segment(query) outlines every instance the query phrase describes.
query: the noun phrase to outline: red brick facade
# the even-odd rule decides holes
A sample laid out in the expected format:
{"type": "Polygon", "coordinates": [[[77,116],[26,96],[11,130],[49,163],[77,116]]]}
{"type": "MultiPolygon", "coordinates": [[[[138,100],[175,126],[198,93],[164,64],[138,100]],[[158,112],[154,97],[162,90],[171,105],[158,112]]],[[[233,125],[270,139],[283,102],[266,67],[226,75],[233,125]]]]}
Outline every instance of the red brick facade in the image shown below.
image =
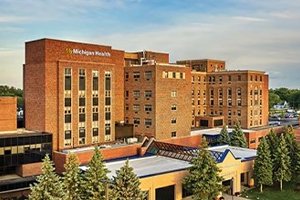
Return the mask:
{"type": "Polygon", "coordinates": [[[15,97],[0,97],[0,131],[15,131],[17,128],[17,98],[15,97]]]}

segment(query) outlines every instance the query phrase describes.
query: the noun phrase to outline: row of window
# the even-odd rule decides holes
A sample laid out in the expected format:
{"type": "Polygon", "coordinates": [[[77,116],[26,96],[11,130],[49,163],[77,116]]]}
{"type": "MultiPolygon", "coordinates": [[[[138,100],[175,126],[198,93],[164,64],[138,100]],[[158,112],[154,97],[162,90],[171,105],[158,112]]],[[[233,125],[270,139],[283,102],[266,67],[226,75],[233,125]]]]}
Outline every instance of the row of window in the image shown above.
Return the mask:
{"type": "MultiPolygon", "coordinates": [[[[139,98],[141,97],[141,93],[143,93],[139,90],[134,90],[133,89],[132,94],[134,98],[139,98]]],[[[144,93],[144,97],[147,98],[151,98],[152,96],[152,90],[145,90],[144,93]]],[[[173,90],[175,91],[171,91],[171,97],[177,97],[177,91],[173,90]]],[[[125,96],[127,99],[130,95],[130,93],[127,89],[125,92],[125,96]]]]}
{"type": "MultiPolygon", "coordinates": [[[[132,74],[132,78],[136,80],[140,79],[141,77],[141,75],[142,73],[138,71],[134,71],[132,74]]],[[[144,77],[147,81],[148,80],[152,79],[153,75],[152,76],[152,71],[145,71],[144,73],[144,77]]],[[[129,72],[125,72],[125,79],[127,82],[130,77],[130,73],[129,72]]]]}
{"type": "MultiPolygon", "coordinates": [[[[65,68],[65,90],[67,91],[72,90],[72,69],[70,68],[65,68]]],[[[85,69],[79,69],[79,75],[78,79],[79,83],[79,91],[83,91],[87,88],[86,87],[85,69]]],[[[94,70],[92,72],[92,89],[93,91],[97,91],[99,88],[99,72],[94,70]]],[[[110,76],[107,76],[108,73],[111,73],[109,72],[105,72],[105,81],[104,79],[105,90],[111,90],[111,81],[110,76]]]]}
{"type": "MultiPolygon", "coordinates": [[[[144,111],[149,112],[153,110],[153,108],[151,104],[145,104],[144,107],[144,111]]],[[[134,111],[136,112],[142,110],[139,108],[141,108],[140,104],[133,104],[133,108],[132,106],[133,111],[134,111]]],[[[178,110],[177,109],[177,105],[176,104],[172,104],[171,106],[171,110],[174,111],[178,110]]],[[[126,111],[127,110],[129,110],[129,106],[127,103],[125,106],[126,111]]]]}
{"type": "MultiPolygon", "coordinates": [[[[152,119],[145,118],[144,121],[144,125],[147,126],[151,126],[152,124],[152,119]]],[[[136,117],[134,118],[133,119],[133,124],[137,125],[141,124],[141,119],[137,117],[136,117]]],[[[170,121],[171,124],[175,124],[177,123],[177,119],[176,118],[172,118],[170,121]]]]}
{"type": "Polygon", "coordinates": [[[175,79],[185,79],[185,73],[183,72],[173,72],[163,71],[162,77],[164,78],[175,79]]]}

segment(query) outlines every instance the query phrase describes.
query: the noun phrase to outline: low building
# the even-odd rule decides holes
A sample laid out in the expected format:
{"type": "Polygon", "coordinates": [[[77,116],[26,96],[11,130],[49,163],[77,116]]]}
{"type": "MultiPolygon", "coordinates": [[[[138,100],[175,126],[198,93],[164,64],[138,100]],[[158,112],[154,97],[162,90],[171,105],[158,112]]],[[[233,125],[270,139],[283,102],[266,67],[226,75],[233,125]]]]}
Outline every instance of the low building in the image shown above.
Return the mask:
{"type": "Polygon", "coordinates": [[[16,131],[17,129],[17,97],[10,97],[6,96],[4,97],[0,97],[0,131],[16,131]]]}
{"type": "Polygon", "coordinates": [[[41,132],[37,132],[22,130],[17,131],[5,132],[0,132],[0,198],[8,198],[19,197],[23,195],[28,193],[29,185],[35,181],[35,176],[41,174],[41,168],[42,160],[47,153],[51,158],[52,150],[52,135],[48,133],[41,132]]]}
{"type": "MultiPolygon", "coordinates": [[[[160,142],[152,140],[153,141],[148,142],[145,156],[124,158],[120,160],[108,161],[105,164],[110,172],[108,175],[111,178],[116,175],[116,171],[122,167],[127,159],[129,159],[129,164],[140,179],[141,183],[141,188],[143,191],[147,191],[149,200],[172,200],[187,199],[188,196],[182,184],[183,179],[188,173],[188,169],[191,165],[190,162],[197,154],[198,148],[195,148],[160,142]]],[[[256,150],[226,146],[221,146],[209,148],[219,167],[222,170],[220,175],[224,178],[223,185],[226,186],[231,186],[231,193],[241,192],[241,185],[252,185],[253,166],[256,155],[256,150]]],[[[83,171],[88,170],[87,166],[80,166],[83,171]]]]}

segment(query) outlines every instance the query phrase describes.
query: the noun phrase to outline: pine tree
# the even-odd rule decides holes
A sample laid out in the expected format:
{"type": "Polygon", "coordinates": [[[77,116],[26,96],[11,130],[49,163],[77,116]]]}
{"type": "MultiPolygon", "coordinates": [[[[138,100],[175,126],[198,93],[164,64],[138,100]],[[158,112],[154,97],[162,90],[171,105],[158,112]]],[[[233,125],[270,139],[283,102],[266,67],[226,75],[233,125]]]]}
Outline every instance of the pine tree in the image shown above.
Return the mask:
{"type": "Polygon", "coordinates": [[[93,156],[91,160],[88,165],[88,170],[85,172],[82,186],[85,190],[85,195],[86,199],[93,200],[100,200],[104,199],[105,193],[105,184],[107,183],[108,179],[107,175],[108,171],[103,162],[103,159],[98,148],[96,147],[95,146],[95,151],[93,156]]]}
{"type": "Polygon", "coordinates": [[[257,150],[257,156],[255,160],[254,169],[254,174],[255,182],[260,185],[260,192],[263,192],[263,185],[272,185],[273,183],[272,174],[272,163],[269,146],[265,138],[261,138],[263,139],[261,140],[257,150]]]}
{"type": "Polygon", "coordinates": [[[295,175],[300,178],[300,145],[298,144],[296,144],[296,148],[295,159],[296,162],[294,163],[295,167],[294,165],[295,171],[295,175]]]}
{"type": "Polygon", "coordinates": [[[125,165],[118,170],[116,171],[116,175],[117,176],[113,177],[113,181],[111,193],[111,199],[118,200],[143,200],[145,197],[144,191],[143,193],[139,187],[140,185],[139,177],[138,179],[137,175],[133,172],[133,168],[129,166],[129,162],[128,159],[125,163],[125,165]]]}
{"type": "Polygon", "coordinates": [[[275,133],[273,129],[272,128],[266,138],[267,140],[267,142],[270,148],[271,156],[272,161],[274,161],[275,157],[273,156],[275,156],[275,152],[277,148],[279,140],[278,136],[275,133]]]}
{"type": "Polygon", "coordinates": [[[230,137],[228,133],[227,127],[228,126],[224,125],[220,133],[219,138],[218,140],[220,144],[226,144],[230,145],[230,137]]]}
{"type": "Polygon", "coordinates": [[[63,185],[60,178],[55,172],[55,168],[53,167],[53,163],[50,159],[48,155],[47,154],[43,160],[42,169],[42,173],[41,175],[37,177],[37,183],[30,187],[31,191],[31,193],[29,196],[29,200],[63,200],[64,198],[63,185]]]}
{"type": "Polygon", "coordinates": [[[219,193],[222,189],[222,177],[218,176],[221,170],[217,167],[217,164],[211,153],[207,148],[207,142],[203,138],[201,151],[199,148],[198,154],[191,162],[191,166],[189,170],[189,174],[185,177],[183,183],[185,188],[193,194],[193,198],[197,200],[208,200],[215,198],[219,193]]]}
{"type": "Polygon", "coordinates": [[[77,158],[78,157],[74,154],[70,154],[64,167],[65,167],[66,172],[63,173],[64,175],[63,179],[65,195],[66,196],[65,199],[68,200],[78,200],[85,199],[85,198],[82,193],[83,193],[82,182],[82,177],[80,174],[79,164],[77,158]]]}
{"type": "Polygon", "coordinates": [[[277,147],[275,152],[274,167],[274,174],[275,180],[280,182],[280,190],[282,190],[282,187],[283,181],[290,181],[291,179],[292,174],[291,171],[291,161],[290,159],[288,150],[287,145],[285,141],[284,135],[281,135],[280,138],[279,143],[277,147]]]}
{"type": "Polygon", "coordinates": [[[236,126],[235,124],[234,129],[231,135],[231,144],[232,146],[236,146],[240,147],[247,148],[247,145],[245,136],[239,124],[240,123],[236,123],[236,126]]]}
{"type": "Polygon", "coordinates": [[[297,145],[298,147],[296,140],[296,136],[295,138],[294,132],[292,127],[285,127],[284,130],[283,134],[286,142],[289,154],[289,156],[291,160],[291,164],[292,174],[295,174],[296,172],[296,166],[298,161],[297,158],[297,145]]]}

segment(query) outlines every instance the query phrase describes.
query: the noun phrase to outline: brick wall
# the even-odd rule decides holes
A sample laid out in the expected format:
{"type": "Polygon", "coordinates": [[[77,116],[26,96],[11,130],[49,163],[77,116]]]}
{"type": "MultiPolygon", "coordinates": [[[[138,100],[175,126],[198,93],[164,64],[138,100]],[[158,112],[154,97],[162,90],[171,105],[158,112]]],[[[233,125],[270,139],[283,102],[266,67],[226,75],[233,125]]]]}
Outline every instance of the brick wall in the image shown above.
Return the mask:
{"type": "Polygon", "coordinates": [[[20,165],[17,169],[16,172],[19,176],[24,177],[34,176],[42,174],[42,168],[41,170],[42,164],[42,162],[37,162],[39,163],[33,163],[20,165]]]}
{"type": "Polygon", "coordinates": [[[15,131],[17,128],[17,98],[15,97],[0,97],[0,131],[15,131]]]}
{"type": "MultiPolygon", "coordinates": [[[[104,160],[107,160],[119,158],[133,156],[138,155],[141,144],[132,144],[134,145],[129,145],[120,147],[112,148],[100,149],[100,151],[102,155],[104,160]]],[[[64,165],[66,162],[67,158],[67,154],[66,154],[59,152],[54,152],[53,154],[53,158],[55,165],[55,166],[57,173],[62,173],[64,170],[64,165]]],[[[91,159],[94,153],[93,149],[88,151],[78,152],[76,154],[78,158],[80,165],[87,165],[91,159]]]]}

